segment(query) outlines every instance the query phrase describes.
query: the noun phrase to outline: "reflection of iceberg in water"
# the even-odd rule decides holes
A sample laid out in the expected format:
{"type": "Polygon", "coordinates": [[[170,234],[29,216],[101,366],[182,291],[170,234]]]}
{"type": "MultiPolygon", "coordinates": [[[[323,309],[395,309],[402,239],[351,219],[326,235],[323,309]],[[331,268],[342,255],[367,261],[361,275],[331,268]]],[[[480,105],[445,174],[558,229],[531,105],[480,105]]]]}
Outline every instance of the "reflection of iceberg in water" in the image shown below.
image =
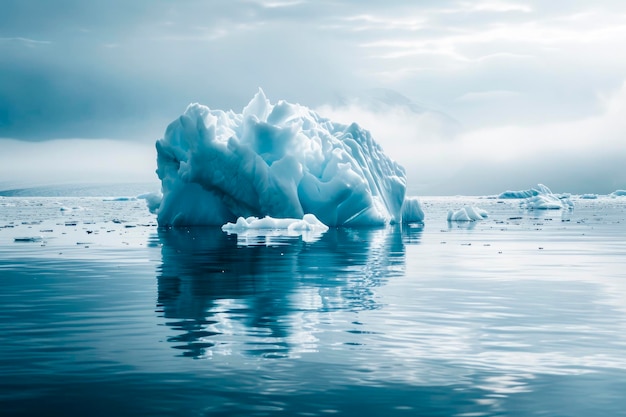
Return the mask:
{"type": "MultiPolygon", "coordinates": [[[[315,317],[334,311],[356,311],[380,308],[373,289],[385,283],[388,278],[402,274],[405,266],[403,235],[399,225],[380,229],[331,229],[312,245],[297,238],[274,239],[272,245],[242,246],[237,244],[237,237],[212,228],[163,229],[158,232],[162,246],[162,264],[158,272],[158,306],[168,325],[176,334],[167,339],[185,355],[197,358],[214,354],[231,354],[237,351],[263,356],[283,356],[311,348],[315,343],[315,317]]],[[[416,231],[410,231],[411,244],[420,239],[416,231]]]]}

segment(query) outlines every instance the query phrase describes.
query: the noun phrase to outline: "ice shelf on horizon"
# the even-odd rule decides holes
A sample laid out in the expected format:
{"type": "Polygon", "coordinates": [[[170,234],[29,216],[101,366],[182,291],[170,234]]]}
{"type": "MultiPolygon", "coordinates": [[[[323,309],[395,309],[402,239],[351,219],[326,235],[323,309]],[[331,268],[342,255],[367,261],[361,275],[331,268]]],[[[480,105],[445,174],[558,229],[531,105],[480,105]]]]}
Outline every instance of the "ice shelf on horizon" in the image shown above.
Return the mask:
{"type": "Polygon", "coordinates": [[[409,221],[418,221],[424,217],[418,202],[409,202],[405,212],[406,175],[404,168],[387,156],[369,132],[355,123],[348,125],[333,122],[300,105],[281,101],[272,105],[260,89],[240,114],[232,111],[212,110],[200,104],[191,104],[181,116],[167,127],[164,137],[156,142],[157,156],[157,173],[162,185],[161,201],[149,200],[161,226],[223,225],[238,218],[263,217],[302,219],[307,212],[327,226],[370,226],[401,222],[404,211],[409,221]]]}

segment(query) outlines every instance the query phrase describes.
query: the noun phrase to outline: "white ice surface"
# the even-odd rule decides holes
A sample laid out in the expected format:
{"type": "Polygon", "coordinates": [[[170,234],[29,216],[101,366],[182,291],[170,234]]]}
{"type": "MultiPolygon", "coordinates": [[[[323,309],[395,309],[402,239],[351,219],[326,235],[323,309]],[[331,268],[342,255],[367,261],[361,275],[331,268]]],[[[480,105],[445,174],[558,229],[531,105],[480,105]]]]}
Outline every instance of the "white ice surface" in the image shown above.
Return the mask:
{"type": "Polygon", "coordinates": [[[598,195],[596,194],[583,194],[578,198],[583,199],[597,199],[598,197],[598,195]]]}

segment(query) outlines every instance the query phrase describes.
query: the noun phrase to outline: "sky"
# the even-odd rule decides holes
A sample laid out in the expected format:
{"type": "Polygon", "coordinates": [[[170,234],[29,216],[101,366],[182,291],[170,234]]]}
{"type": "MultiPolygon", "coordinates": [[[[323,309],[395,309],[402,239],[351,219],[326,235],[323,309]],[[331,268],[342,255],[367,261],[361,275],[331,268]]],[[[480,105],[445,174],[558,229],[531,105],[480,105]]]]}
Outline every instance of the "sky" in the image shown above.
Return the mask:
{"type": "Polygon", "coordinates": [[[156,180],[154,143],[191,102],[239,112],[261,86],[272,103],[281,99],[306,105],[337,121],[358,123],[370,130],[389,155],[407,168],[409,192],[416,194],[495,194],[508,189],[526,189],[543,182],[556,192],[605,193],[626,188],[626,25],[626,2],[615,0],[498,1],[494,0],[461,1],[215,0],[147,0],[92,2],[80,0],[2,0],[0,31],[0,182],[67,181],[71,179],[156,180]]]}

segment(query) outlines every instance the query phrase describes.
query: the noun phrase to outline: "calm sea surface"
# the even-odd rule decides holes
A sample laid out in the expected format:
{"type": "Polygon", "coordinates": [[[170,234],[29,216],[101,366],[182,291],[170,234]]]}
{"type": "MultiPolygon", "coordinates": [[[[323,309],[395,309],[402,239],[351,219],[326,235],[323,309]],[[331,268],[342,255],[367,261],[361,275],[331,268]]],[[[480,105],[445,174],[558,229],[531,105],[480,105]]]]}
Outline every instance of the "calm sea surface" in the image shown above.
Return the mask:
{"type": "Polygon", "coordinates": [[[524,211],[518,201],[463,197],[424,197],[425,226],[331,230],[319,238],[270,235],[229,235],[216,228],[160,230],[142,200],[101,197],[23,196],[0,197],[0,416],[570,416],[626,416],[626,198],[576,199],[574,211],[524,211]],[[485,221],[462,225],[446,223],[446,211],[467,204],[486,209],[491,216],[485,221]]]}

